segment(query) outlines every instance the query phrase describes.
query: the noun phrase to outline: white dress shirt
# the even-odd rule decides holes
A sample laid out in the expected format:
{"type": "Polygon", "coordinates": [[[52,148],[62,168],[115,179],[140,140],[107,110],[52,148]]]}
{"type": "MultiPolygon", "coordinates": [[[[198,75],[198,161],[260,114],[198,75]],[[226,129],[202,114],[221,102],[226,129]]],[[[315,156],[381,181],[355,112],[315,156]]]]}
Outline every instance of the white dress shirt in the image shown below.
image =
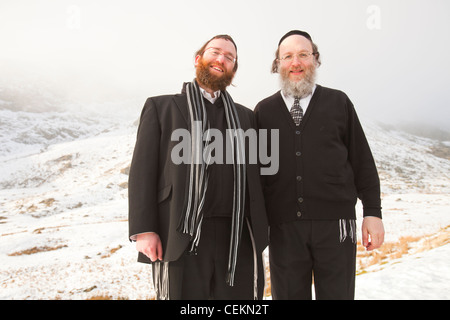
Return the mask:
{"type": "Polygon", "coordinates": [[[214,93],[214,97],[204,89],[201,86],[200,89],[202,93],[203,96],[213,104],[214,104],[215,101],[220,97],[221,91],[219,90],[215,92],[214,93]]]}
{"type": "MultiPolygon", "coordinates": [[[[303,114],[307,113],[306,112],[306,110],[310,102],[316,88],[316,85],[314,85],[313,89],[311,94],[307,96],[300,99],[300,105],[303,110],[303,114]]],[[[281,94],[284,101],[288,110],[289,111],[290,111],[294,103],[295,98],[293,96],[287,95],[282,91],[281,90],[281,94]]]]}

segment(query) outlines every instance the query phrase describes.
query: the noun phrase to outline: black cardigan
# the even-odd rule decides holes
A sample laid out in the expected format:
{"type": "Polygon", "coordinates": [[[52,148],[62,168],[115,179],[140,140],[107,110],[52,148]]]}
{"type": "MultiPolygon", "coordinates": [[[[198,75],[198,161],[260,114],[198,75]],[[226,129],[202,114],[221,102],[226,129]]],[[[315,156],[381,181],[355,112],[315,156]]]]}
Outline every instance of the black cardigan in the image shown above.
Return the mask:
{"type": "Polygon", "coordinates": [[[380,184],[378,174],[371,151],[353,105],[345,93],[318,85],[316,89],[300,126],[296,127],[281,95],[280,91],[258,103],[255,112],[259,129],[279,129],[279,171],[275,174],[262,177],[267,212],[270,225],[302,219],[356,219],[355,208],[357,197],[361,199],[363,206],[363,215],[381,217],[380,184]]]}

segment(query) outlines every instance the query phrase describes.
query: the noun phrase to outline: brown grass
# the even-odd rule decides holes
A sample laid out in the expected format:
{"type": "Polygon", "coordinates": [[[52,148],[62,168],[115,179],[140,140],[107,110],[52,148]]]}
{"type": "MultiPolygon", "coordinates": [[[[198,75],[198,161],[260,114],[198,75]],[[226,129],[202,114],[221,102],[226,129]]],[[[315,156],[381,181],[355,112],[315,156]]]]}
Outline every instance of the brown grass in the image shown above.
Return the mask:
{"type": "Polygon", "coordinates": [[[42,252],[45,252],[57,250],[68,246],[66,245],[58,245],[60,246],[52,247],[47,246],[39,247],[35,247],[28,249],[23,250],[8,254],[8,256],[14,256],[29,255],[42,252]]]}
{"type": "Polygon", "coordinates": [[[109,252],[101,256],[102,259],[107,258],[109,257],[123,247],[121,246],[123,245],[119,245],[118,247],[110,249],[111,250],[107,251],[109,252]]]}
{"type": "MultiPolygon", "coordinates": [[[[419,237],[408,236],[400,237],[398,241],[394,242],[386,242],[378,249],[371,251],[367,251],[358,240],[357,247],[357,258],[356,275],[362,274],[380,269],[378,268],[369,269],[369,267],[378,266],[381,268],[389,262],[399,259],[404,256],[422,252],[450,243],[450,225],[433,234],[419,237]]],[[[268,264],[265,271],[266,273],[266,285],[264,293],[265,297],[271,297],[270,274],[270,269],[268,264]]]]}
{"type": "Polygon", "coordinates": [[[130,300],[127,298],[121,297],[117,298],[111,297],[113,296],[105,295],[95,295],[97,296],[93,296],[85,300],[130,300]]]}
{"type": "Polygon", "coordinates": [[[49,207],[53,205],[53,204],[56,200],[53,198],[47,198],[49,199],[45,199],[38,203],[43,204],[47,207],[49,207]]]}
{"type": "Polygon", "coordinates": [[[425,251],[450,243],[450,225],[433,234],[419,237],[408,236],[400,237],[398,241],[385,243],[378,249],[371,251],[367,251],[358,241],[357,262],[357,275],[368,272],[368,268],[375,265],[381,266],[393,260],[398,259],[406,255],[425,251]]]}
{"type": "Polygon", "coordinates": [[[266,273],[265,282],[264,297],[268,297],[271,296],[271,290],[270,273],[270,268],[268,262],[267,265],[265,267],[265,275],[266,273]]]}

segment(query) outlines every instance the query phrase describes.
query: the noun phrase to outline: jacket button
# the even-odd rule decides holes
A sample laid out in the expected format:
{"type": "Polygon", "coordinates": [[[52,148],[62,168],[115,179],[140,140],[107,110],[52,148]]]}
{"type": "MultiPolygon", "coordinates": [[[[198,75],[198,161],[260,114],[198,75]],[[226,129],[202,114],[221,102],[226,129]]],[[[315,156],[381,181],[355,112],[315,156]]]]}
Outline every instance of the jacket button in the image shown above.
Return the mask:
{"type": "Polygon", "coordinates": [[[302,214],[301,213],[299,210],[297,213],[297,217],[299,217],[300,218],[302,214]]]}
{"type": "Polygon", "coordinates": [[[297,135],[300,135],[301,132],[298,130],[295,132],[297,135]]]}
{"type": "Polygon", "coordinates": [[[305,200],[301,197],[299,197],[298,200],[299,203],[303,203],[303,200],[305,200]]]}
{"type": "Polygon", "coordinates": [[[301,152],[297,151],[296,154],[296,156],[301,156],[301,152]]]}
{"type": "Polygon", "coordinates": [[[300,176],[298,176],[296,177],[297,181],[301,181],[302,179],[302,177],[300,176]]]}

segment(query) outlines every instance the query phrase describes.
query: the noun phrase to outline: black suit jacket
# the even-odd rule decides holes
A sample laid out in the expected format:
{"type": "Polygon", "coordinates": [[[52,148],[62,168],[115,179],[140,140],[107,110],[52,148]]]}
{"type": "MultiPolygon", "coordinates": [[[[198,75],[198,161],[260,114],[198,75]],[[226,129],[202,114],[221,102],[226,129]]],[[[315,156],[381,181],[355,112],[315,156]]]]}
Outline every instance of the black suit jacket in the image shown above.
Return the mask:
{"type": "MultiPolygon", "coordinates": [[[[190,123],[187,104],[187,97],[185,93],[173,95],[168,95],[148,98],[142,110],[135,148],[129,174],[129,236],[147,232],[156,232],[160,237],[163,248],[163,261],[174,261],[178,259],[188,246],[190,239],[188,235],[180,233],[177,229],[182,215],[187,191],[188,171],[189,166],[185,164],[176,165],[172,162],[171,155],[172,148],[180,142],[171,140],[172,131],[181,128],[190,130],[190,123]]],[[[268,225],[260,179],[260,173],[258,164],[251,164],[246,163],[247,185],[249,198],[250,220],[257,251],[260,254],[266,247],[268,243],[268,225]]],[[[256,128],[256,122],[252,111],[236,103],[241,126],[244,131],[250,128],[256,128]]],[[[139,262],[150,263],[150,259],[139,253],[139,262]]]]}

